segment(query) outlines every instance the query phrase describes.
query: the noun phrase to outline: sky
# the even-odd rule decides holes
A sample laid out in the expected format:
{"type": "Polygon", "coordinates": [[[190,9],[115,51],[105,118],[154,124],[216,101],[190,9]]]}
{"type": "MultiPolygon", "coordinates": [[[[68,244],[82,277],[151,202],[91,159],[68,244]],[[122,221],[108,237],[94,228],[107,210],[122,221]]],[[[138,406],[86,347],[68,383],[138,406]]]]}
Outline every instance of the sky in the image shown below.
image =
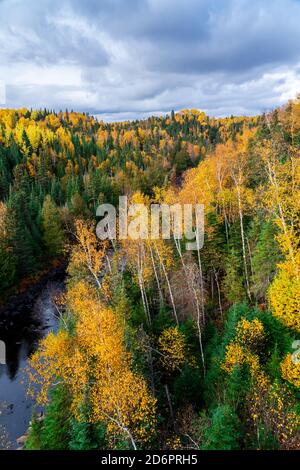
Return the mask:
{"type": "Polygon", "coordinates": [[[254,115],[281,105],[300,92],[300,0],[0,0],[0,81],[6,84],[6,102],[4,106],[1,89],[2,107],[20,107],[83,111],[98,115],[101,119],[112,121],[142,118],[187,108],[198,108],[213,116],[240,115],[254,115]]]}

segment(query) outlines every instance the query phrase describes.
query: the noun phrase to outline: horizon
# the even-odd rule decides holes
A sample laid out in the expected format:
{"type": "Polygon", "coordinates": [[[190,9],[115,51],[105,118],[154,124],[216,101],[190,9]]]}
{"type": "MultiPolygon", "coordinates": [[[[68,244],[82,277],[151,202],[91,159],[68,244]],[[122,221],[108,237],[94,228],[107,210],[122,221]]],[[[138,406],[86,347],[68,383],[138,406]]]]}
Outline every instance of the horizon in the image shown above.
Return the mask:
{"type": "Polygon", "coordinates": [[[6,83],[6,108],[48,108],[57,110],[71,108],[79,112],[87,112],[91,115],[101,115],[101,119],[110,122],[141,119],[185,108],[201,108],[208,116],[223,117],[232,115],[254,116],[278,107],[295,97],[300,88],[300,67],[299,32],[300,0],[232,0],[228,1],[190,0],[132,0],[129,9],[126,0],[106,0],[100,3],[90,0],[83,3],[78,0],[45,0],[42,6],[31,0],[1,0],[0,5],[2,24],[0,34],[0,80],[6,83]]]}
{"type": "Polygon", "coordinates": [[[204,112],[210,119],[214,119],[247,118],[253,118],[261,116],[265,114],[271,113],[275,110],[286,106],[291,101],[296,101],[298,94],[296,94],[295,98],[292,98],[285,103],[275,106],[271,109],[262,110],[261,112],[252,114],[239,114],[213,115],[203,109],[194,107],[193,108],[171,109],[169,111],[149,113],[137,118],[125,118],[126,113],[124,113],[124,120],[120,117],[114,120],[112,115],[106,120],[106,115],[100,113],[94,114],[84,110],[80,111],[66,108],[65,110],[59,109],[44,108],[12,107],[0,106],[0,111],[19,111],[25,109],[30,112],[35,112],[44,111],[57,114],[66,112],[70,113],[83,114],[94,118],[99,122],[103,122],[106,124],[122,123],[126,122],[145,121],[152,118],[165,118],[170,117],[172,112],[179,114],[185,111],[191,111],[204,112]]]}

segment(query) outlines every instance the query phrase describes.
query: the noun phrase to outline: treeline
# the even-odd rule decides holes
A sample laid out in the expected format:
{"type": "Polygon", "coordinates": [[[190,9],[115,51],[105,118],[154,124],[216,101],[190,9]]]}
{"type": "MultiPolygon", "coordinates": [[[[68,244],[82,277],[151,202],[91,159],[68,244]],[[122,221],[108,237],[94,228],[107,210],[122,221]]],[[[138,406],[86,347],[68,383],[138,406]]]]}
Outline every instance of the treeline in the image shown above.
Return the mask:
{"type": "MultiPolygon", "coordinates": [[[[62,113],[56,116],[61,125],[55,130],[48,122],[53,114],[42,115],[41,121],[50,132],[57,132],[60,128],[74,137],[65,140],[60,137],[55,164],[47,177],[59,181],[60,200],[50,191],[43,193],[40,215],[42,240],[49,256],[56,256],[62,248],[63,238],[68,241],[69,263],[66,295],[56,300],[61,319],[59,332],[48,336],[31,359],[30,382],[41,386],[36,401],[47,405],[44,422],[33,418],[27,449],[142,449],[300,449],[300,409],[299,402],[300,366],[293,344],[300,334],[300,252],[299,248],[300,162],[300,104],[297,99],[283,108],[256,118],[232,118],[212,121],[202,113],[189,111],[140,122],[105,125],[88,116],[62,113]],[[150,208],[152,203],[203,203],[205,208],[205,237],[203,249],[190,252],[185,250],[185,240],[119,240],[112,246],[98,240],[95,233],[95,207],[100,202],[114,202],[119,194],[128,194],[132,202],[145,204],[150,208]],[[97,186],[94,199],[88,196],[88,190],[101,174],[110,184],[108,192],[97,186]],[[98,150],[89,155],[79,154],[74,142],[78,140],[81,146],[95,144],[98,150]],[[77,181],[79,190],[68,197],[68,181],[77,181]],[[56,174],[60,159],[64,160],[64,173],[56,174]],[[74,210],[74,196],[80,199],[80,210],[74,210]],[[51,230],[60,237],[46,236],[51,230]]],[[[32,192],[38,187],[36,171],[26,170],[32,192]]],[[[12,189],[2,210],[9,214],[12,189]]],[[[8,241],[9,225],[4,224],[4,239],[8,241]]],[[[14,249],[5,249],[6,256],[15,256],[14,249]]]]}

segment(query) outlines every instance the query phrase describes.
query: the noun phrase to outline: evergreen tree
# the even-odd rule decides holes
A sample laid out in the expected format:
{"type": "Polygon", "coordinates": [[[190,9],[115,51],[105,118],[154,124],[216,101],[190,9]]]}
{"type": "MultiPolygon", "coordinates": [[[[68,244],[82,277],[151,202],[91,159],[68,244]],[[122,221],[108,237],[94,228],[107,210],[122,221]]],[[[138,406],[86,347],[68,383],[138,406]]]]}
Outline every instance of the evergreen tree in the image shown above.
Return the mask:
{"type": "Polygon", "coordinates": [[[242,434],[241,429],[241,424],[237,415],[232,407],[228,405],[219,405],[213,412],[209,423],[204,431],[204,442],[200,449],[205,450],[236,450],[240,448],[240,439],[242,434]]]}
{"type": "Polygon", "coordinates": [[[41,434],[41,450],[64,450],[68,449],[70,430],[70,424],[69,395],[64,386],[58,386],[51,391],[51,401],[47,408],[41,434]]]}
{"type": "Polygon", "coordinates": [[[264,299],[268,288],[276,272],[276,266],[280,259],[279,248],[275,238],[276,234],[276,228],[272,222],[268,221],[259,226],[260,230],[258,240],[253,253],[252,264],[253,273],[251,278],[252,286],[252,291],[257,299],[264,299]]]}
{"type": "Polygon", "coordinates": [[[44,201],[42,211],[42,218],[43,240],[47,253],[50,258],[55,258],[62,254],[63,247],[64,241],[64,233],[62,227],[60,216],[57,208],[50,195],[47,195],[44,201]]]}

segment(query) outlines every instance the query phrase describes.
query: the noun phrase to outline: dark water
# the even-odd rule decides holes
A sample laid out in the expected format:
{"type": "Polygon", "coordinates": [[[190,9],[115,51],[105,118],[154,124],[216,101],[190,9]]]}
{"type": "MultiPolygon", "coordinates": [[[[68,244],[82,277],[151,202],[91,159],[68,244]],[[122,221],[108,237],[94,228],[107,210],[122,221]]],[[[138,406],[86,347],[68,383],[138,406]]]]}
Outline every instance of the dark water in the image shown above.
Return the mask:
{"type": "Polygon", "coordinates": [[[16,439],[26,433],[31,416],[34,404],[32,399],[26,393],[28,382],[25,370],[28,365],[28,358],[36,349],[40,340],[52,330],[56,330],[58,322],[55,309],[52,300],[63,288],[63,282],[50,281],[40,292],[30,306],[24,305],[21,314],[17,316],[9,315],[4,317],[0,317],[0,340],[4,341],[6,345],[6,365],[0,365],[0,449],[7,448],[14,449],[18,447],[16,439]]]}

